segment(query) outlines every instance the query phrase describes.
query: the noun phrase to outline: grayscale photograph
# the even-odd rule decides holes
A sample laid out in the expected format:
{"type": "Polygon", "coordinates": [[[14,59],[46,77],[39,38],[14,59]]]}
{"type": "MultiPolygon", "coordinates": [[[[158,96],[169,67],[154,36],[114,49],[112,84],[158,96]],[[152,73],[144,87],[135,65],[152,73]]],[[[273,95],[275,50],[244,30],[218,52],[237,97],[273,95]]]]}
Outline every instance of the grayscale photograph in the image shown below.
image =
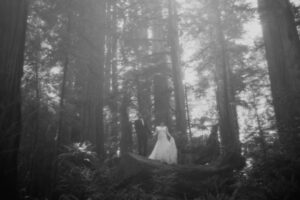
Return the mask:
{"type": "Polygon", "coordinates": [[[0,0],[0,195],[2,200],[296,200],[300,199],[300,0],[0,0]]]}

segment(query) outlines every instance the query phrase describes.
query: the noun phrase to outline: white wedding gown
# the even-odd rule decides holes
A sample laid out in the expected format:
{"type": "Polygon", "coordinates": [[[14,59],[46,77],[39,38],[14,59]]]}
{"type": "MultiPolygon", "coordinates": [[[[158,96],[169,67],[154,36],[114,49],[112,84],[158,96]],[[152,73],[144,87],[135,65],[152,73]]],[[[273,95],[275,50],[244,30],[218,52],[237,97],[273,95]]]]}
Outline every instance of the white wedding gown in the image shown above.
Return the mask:
{"type": "Polygon", "coordinates": [[[177,149],[174,138],[172,137],[170,137],[170,140],[168,140],[168,135],[170,136],[170,135],[166,126],[159,126],[157,127],[156,128],[155,133],[157,136],[157,141],[153,150],[149,157],[149,159],[157,160],[168,163],[169,164],[176,164],[177,162],[177,149]]]}

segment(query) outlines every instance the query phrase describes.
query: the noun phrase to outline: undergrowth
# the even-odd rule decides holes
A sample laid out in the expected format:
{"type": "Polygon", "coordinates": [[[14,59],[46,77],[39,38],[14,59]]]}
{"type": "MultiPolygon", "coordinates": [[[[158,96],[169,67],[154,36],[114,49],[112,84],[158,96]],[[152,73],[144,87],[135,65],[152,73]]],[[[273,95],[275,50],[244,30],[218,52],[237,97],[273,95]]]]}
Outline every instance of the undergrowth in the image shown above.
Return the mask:
{"type": "Polygon", "coordinates": [[[156,200],[171,199],[220,200],[292,200],[300,198],[300,189],[299,185],[300,175],[300,159],[289,157],[280,152],[273,152],[263,159],[256,158],[256,161],[250,166],[239,172],[234,172],[229,175],[221,176],[214,176],[204,180],[186,183],[187,188],[177,188],[178,180],[175,174],[170,173],[166,175],[158,172],[153,174],[152,178],[141,181],[130,182],[122,187],[118,187],[122,181],[117,175],[118,170],[117,165],[111,165],[111,158],[101,163],[92,149],[92,145],[85,143],[66,147],[66,152],[62,154],[57,158],[59,177],[59,181],[56,188],[56,192],[60,200],[115,200],[156,200]]]}

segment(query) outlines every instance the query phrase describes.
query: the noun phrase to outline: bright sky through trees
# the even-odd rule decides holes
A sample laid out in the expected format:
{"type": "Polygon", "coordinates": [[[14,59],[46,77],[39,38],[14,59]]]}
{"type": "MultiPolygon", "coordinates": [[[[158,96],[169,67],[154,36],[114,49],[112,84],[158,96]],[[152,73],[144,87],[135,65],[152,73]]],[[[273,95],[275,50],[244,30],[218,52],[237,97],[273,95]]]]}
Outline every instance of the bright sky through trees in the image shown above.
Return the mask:
{"type": "MultiPolygon", "coordinates": [[[[262,37],[262,31],[261,27],[257,13],[256,13],[255,17],[247,23],[244,24],[245,33],[240,41],[242,44],[246,44],[250,46],[252,46],[257,38],[262,37]]],[[[193,45],[195,45],[193,42],[189,43],[190,42],[186,43],[184,41],[183,46],[183,48],[184,52],[182,56],[183,56],[183,60],[186,61],[193,55],[193,51],[194,51],[193,45]]],[[[184,74],[185,80],[186,83],[193,84],[196,80],[196,78],[197,74],[192,71],[188,69],[187,69],[184,74]]],[[[189,4],[190,2],[186,0],[177,0],[179,4],[180,4],[184,7],[190,7],[189,4]]],[[[245,0],[248,2],[255,8],[257,7],[257,0],[245,0]]],[[[296,5],[300,5],[300,0],[292,0],[290,1],[296,5]]]]}
{"type": "MultiPolygon", "coordinates": [[[[262,29],[257,11],[253,18],[248,22],[244,24],[244,33],[241,39],[235,41],[237,42],[246,45],[250,47],[254,46],[258,39],[262,38],[262,29]]],[[[206,115],[208,110],[211,105],[211,103],[214,98],[214,90],[209,90],[211,91],[207,91],[206,98],[202,99],[199,99],[193,95],[189,93],[189,103],[192,108],[190,114],[191,119],[198,119],[206,115]]],[[[192,41],[188,39],[183,36],[181,39],[181,43],[183,51],[182,57],[183,63],[189,63],[189,65],[193,65],[190,61],[192,57],[200,44],[196,41],[192,40],[192,41]]],[[[198,75],[194,67],[184,66],[184,84],[189,85],[195,86],[198,82],[198,75]]],[[[181,12],[186,12],[193,9],[195,6],[192,5],[194,1],[182,0],[177,0],[183,10],[185,10],[181,12]]],[[[257,8],[257,0],[246,0],[246,2],[249,2],[253,8],[257,8]]],[[[300,0],[291,0],[291,2],[298,6],[300,5],[300,0]]],[[[196,134],[196,130],[193,130],[195,134],[193,135],[205,134],[205,132],[201,131],[196,134]]],[[[241,136],[242,141],[244,136],[242,130],[241,136]]],[[[239,114],[243,116],[243,112],[239,114]]],[[[243,125],[239,128],[243,129],[243,125]]],[[[240,116],[243,122],[243,117],[240,116]]]]}

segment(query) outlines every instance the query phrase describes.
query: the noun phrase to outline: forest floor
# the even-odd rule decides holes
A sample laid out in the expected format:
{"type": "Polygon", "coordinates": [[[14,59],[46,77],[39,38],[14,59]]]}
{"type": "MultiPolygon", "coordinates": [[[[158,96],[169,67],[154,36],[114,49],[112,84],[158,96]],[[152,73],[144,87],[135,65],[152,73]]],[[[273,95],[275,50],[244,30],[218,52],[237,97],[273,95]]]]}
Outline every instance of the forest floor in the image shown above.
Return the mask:
{"type": "Polygon", "coordinates": [[[281,153],[276,153],[270,154],[268,158],[262,159],[250,167],[247,166],[240,170],[235,170],[225,165],[220,166],[214,165],[169,165],[134,154],[130,153],[120,158],[109,159],[102,164],[94,154],[74,150],[60,156],[58,161],[60,168],[59,172],[61,177],[56,192],[61,197],[71,197],[66,199],[88,199],[92,200],[96,199],[121,200],[144,200],[163,200],[168,199],[177,200],[181,199],[206,200],[280,200],[284,199],[291,200],[299,199],[300,195],[300,159],[289,157],[281,153]]]}

